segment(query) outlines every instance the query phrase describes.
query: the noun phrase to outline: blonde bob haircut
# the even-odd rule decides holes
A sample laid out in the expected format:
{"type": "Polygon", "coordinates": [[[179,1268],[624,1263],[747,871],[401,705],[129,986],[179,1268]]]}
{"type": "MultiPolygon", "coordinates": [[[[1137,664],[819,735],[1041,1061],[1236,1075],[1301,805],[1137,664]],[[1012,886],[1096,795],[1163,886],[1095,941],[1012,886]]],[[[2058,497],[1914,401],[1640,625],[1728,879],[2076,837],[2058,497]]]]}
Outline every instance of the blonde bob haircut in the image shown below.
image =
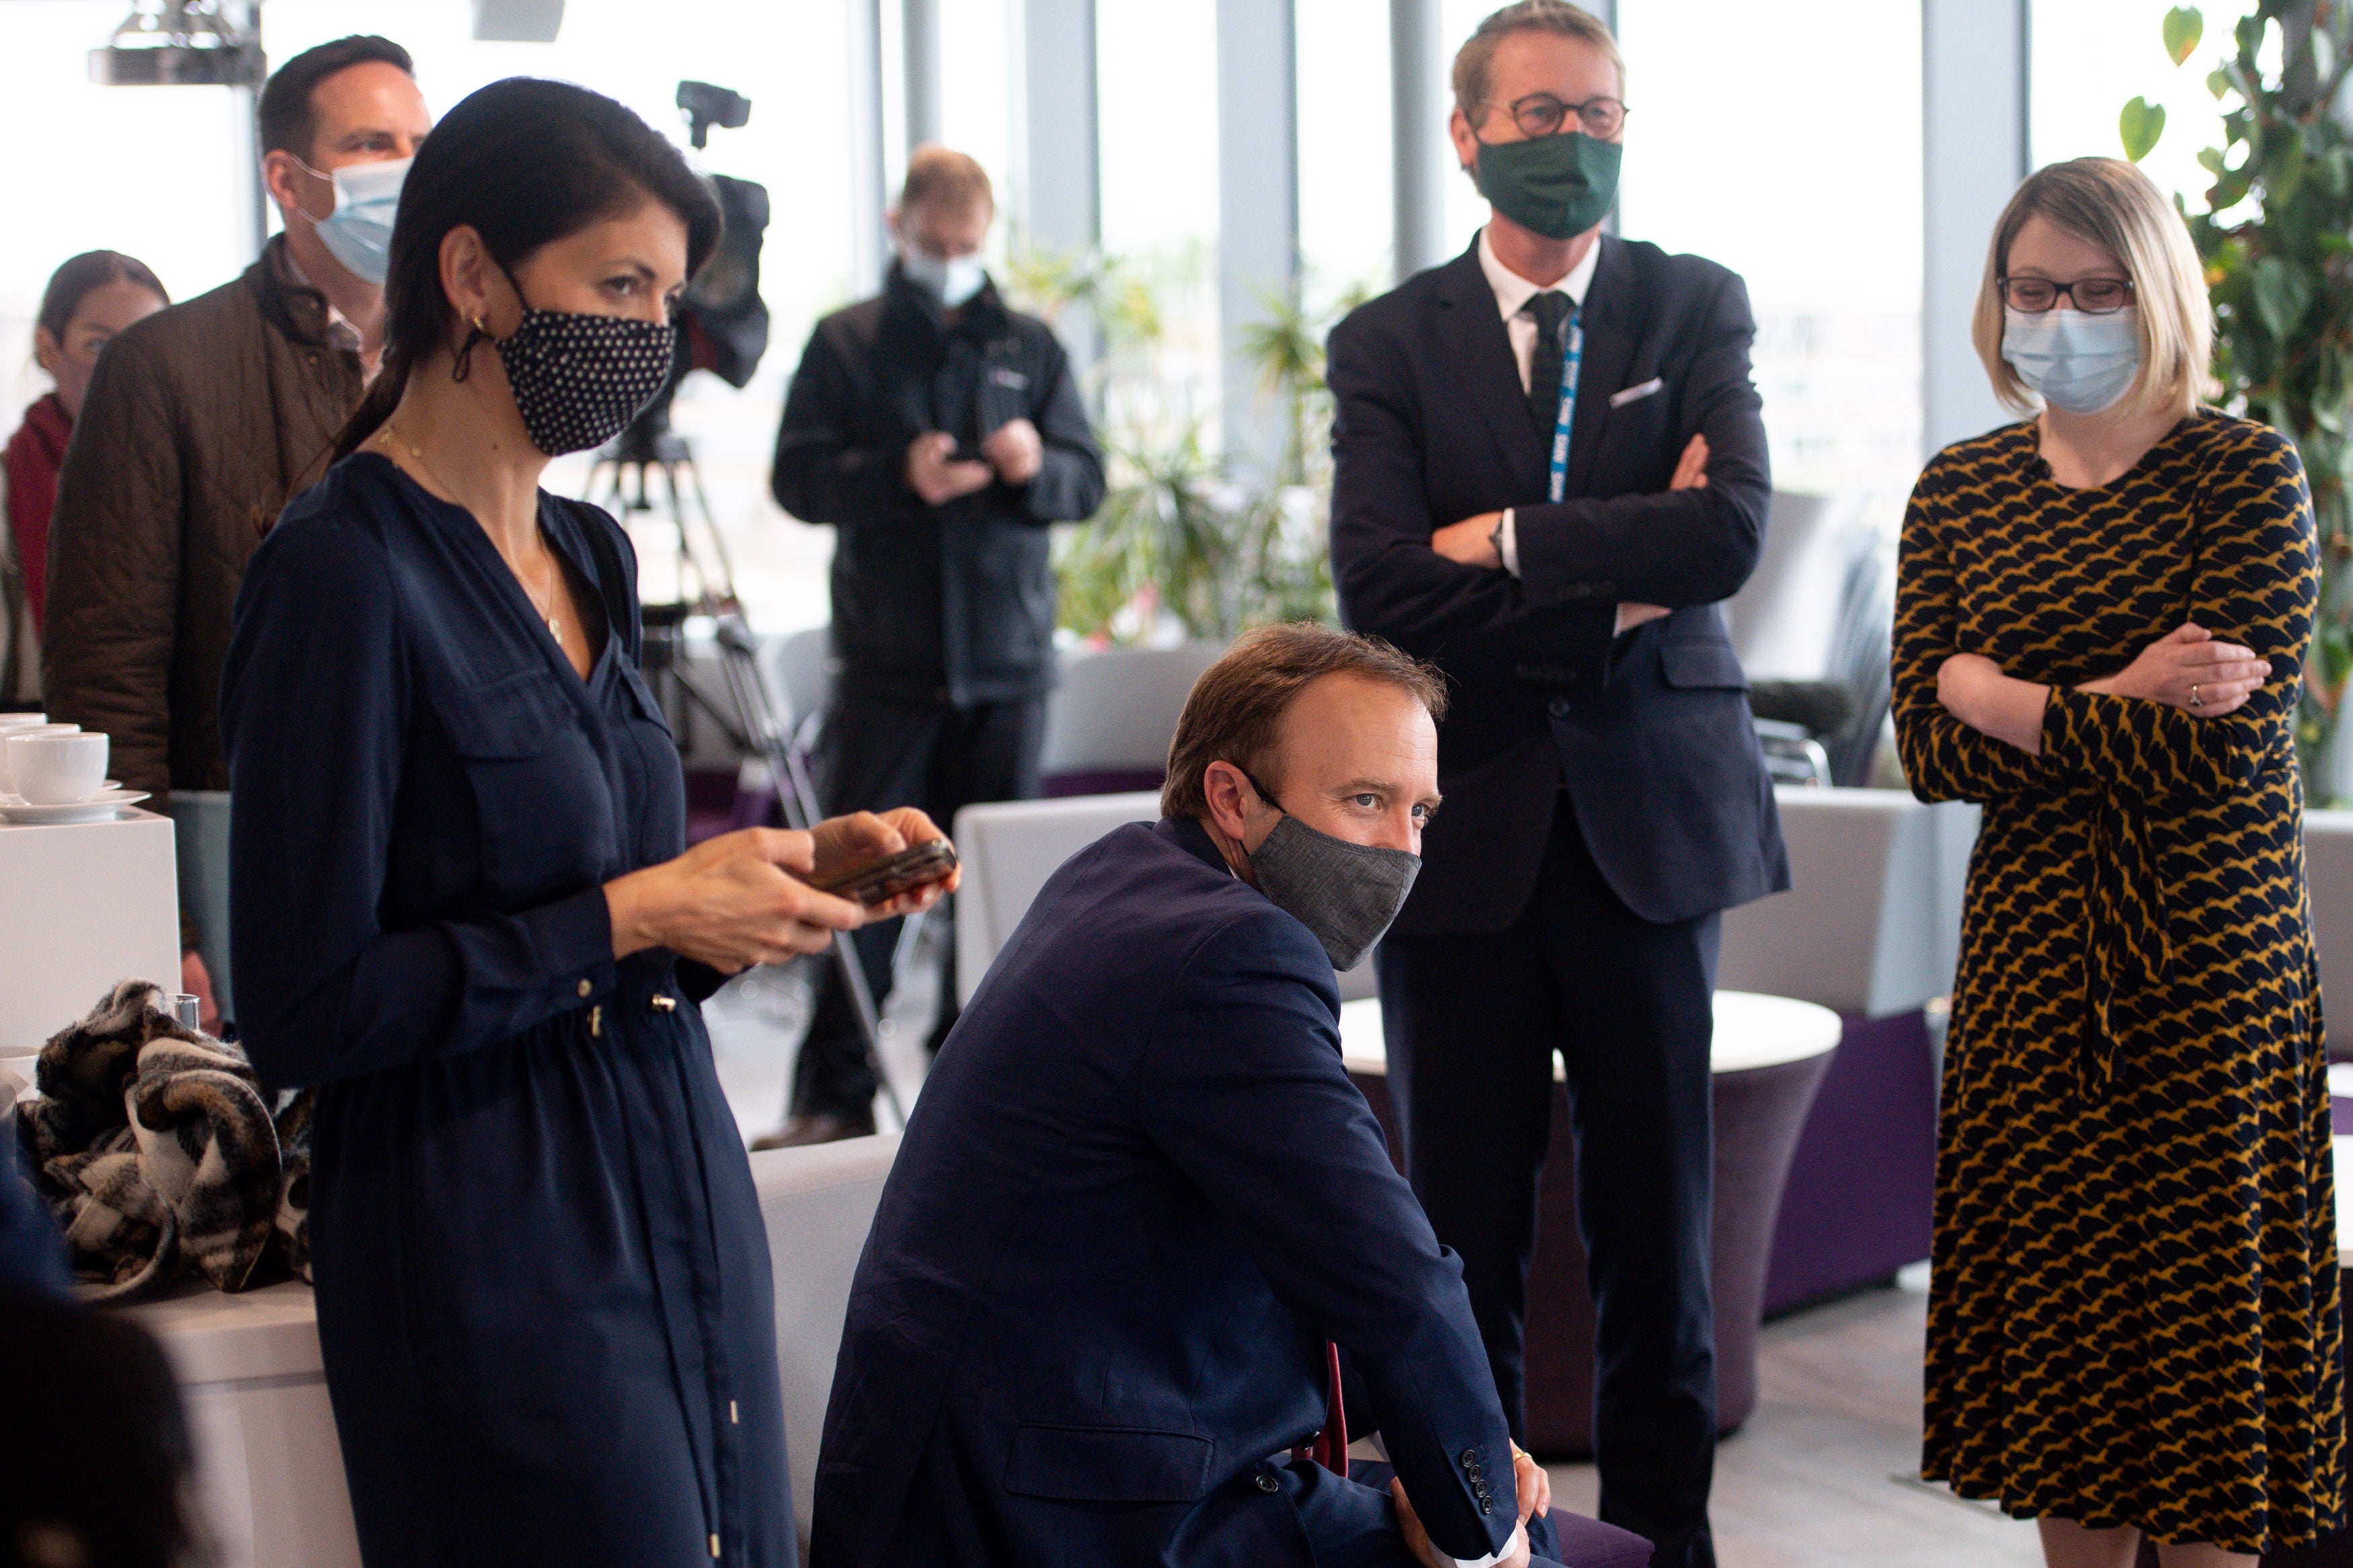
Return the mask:
{"type": "Polygon", "coordinates": [[[2031,413],[2041,403],[2001,353],[2006,314],[1999,279],[2006,275],[2010,247],[2027,221],[2038,214],[2063,231],[2108,253],[2121,264],[2134,289],[2142,350],[2139,372],[2118,405],[2133,415],[2168,411],[2185,416],[2195,407],[2209,378],[2213,331],[2211,305],[2200,264],[2183,221],[2145,174],[2132,164],[2106,157],[2086,157],[2044,166],[2021,184],[2001,214],[1989,252],[1972,324],[1972,341],[1999,398],[2013,409],[2031,413]]]}

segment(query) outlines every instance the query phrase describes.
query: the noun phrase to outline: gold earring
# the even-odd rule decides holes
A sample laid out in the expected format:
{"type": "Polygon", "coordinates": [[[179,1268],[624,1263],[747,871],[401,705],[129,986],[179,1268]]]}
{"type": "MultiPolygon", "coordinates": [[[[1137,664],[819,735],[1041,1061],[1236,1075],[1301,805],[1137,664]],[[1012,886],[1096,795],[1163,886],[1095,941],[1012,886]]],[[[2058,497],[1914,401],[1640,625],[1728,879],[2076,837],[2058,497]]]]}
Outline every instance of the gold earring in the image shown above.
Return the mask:
{"type": "Polygon", "coordinates": [[[478,314],[471,318],[471,326],[476,332],[487,334],[481,317],[478,314]]]}

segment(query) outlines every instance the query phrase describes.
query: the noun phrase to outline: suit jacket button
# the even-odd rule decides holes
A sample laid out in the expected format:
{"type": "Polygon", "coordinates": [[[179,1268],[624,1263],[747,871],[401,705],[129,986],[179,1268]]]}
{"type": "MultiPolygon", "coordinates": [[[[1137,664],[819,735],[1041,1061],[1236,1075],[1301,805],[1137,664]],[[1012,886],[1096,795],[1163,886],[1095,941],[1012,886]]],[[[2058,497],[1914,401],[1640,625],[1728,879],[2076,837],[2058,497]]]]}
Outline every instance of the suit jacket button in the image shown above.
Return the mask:
{"type": "Polygon", "coordinates": [[[1493,1514],[1493,1504],[1491,1500],[1482,1500],[1480,1506],[1480,1511],[1483,1514],[1493,1514]]]}
{"type": "Polygon", "coordinates": [[[1263,1493],[1272,1495],[1280,1490],[1280,1483],[1272,1474],[1262,1471],[1256,1478],[1257,1488],[1263,1493]]]}
{"type": "Polygon", "coordinates": [[[1547,702],[1547,710],[1554,718],[1562,718],[1567,716],[1570,710],[1570,702],[1564,697],[1554,697],[1547,702]]]}
{"type": "Polygon", "coordinates": [[[1461,1464],[1467,1469],[1477,1466],[1479,1462],[1479,1454],[1475,1448],[1466,1448],[1461,1456],[1461,1464]]]}

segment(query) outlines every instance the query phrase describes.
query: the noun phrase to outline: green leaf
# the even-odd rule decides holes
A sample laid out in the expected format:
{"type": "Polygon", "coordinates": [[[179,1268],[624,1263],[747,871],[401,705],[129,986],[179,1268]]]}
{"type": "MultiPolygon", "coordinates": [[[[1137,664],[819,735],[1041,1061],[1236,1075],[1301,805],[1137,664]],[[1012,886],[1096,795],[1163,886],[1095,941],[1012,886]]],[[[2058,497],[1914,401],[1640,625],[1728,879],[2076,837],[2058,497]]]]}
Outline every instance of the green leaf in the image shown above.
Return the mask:
{"type": "Polygon", "coordinates": [[[2225,71],[2218,69],[2209,74],[2206,80],[2211,95],[2218,100],[2223,98],[2232,89],[2232,79],[2225,71]]]}
{"type": "Polygon", "coordinates": [[[2209,148],[2201,150],[2196,154],[2196,162],[2211,174],[2219,178],[2224,171],[2223,154],[2220,150],[2209,148]]]}
{"type": "Polygon", "coordinates": [[[2264,257],[2253,269],[2253,289],[2256,311],[2274,339],[2287,340],[2309,310],[2316,291],[2312,276],[2277,257],[2264,257]]]}
{"type": "Polygon", "coordinates": [[[2202,37],[2202,15],[2195,6],[2181,6],[2170,10],[2164,18],[2162,27],[2164,45],[2167,52],[2177,68],[2185,61],[2202,37]]]}
{"type": "Polygon", "coordinates": [[[2119,118],[2119,132],[2126,160],[2137,163],[2153,149],[2160,138],[2166,121],[2166,111],[2161,105],[2151,104],[2145,98],[2137,97],[2124,106],[2119,118]]]}

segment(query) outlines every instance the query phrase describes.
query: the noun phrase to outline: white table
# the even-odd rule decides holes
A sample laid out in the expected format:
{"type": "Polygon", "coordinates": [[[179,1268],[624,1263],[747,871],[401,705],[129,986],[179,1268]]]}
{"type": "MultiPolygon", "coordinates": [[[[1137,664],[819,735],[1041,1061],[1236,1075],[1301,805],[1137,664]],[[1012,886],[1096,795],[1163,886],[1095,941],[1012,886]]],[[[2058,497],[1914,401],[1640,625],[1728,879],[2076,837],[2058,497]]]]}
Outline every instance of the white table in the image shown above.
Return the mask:
{"type": "Polygon", "coordinates": [[[290,1281],[234,1296],[195,1286],[174,1297],[125,1309],[125,1314],[155,1333],[172,1361],[188,1413],[196,1455],[199,1498],[224,1568],[360,1568],[342,1458],[322,1371],[312,1292],[306,1284],[290,1281]]]}
{"type": "Polygon", "coordinates": [[[84,1016],[123,978],[142,978],[176,993],[180,970],[179,900],[173,823],[164,817],[133,808],[109,822],[68,826],[0,825],[0,1063],[35,1053],[50,1036],[84,1016]]]}
{"type": "MultiPolygon", "coordinates": [[[[1828,1053],[1839,1044],[1843,1025],[1836,1013],[1817,1004],[1751,993],[1718,990],[1714,997],[1715,1026],[1712,1043],[1712,1070],[1717,1074],[1752,1070],[1828,1053]]],[[[1379,1000],[1373,998],[1343,1003],[1340,1025],[1344,1064],[1350,1072],[1386,1077],[1387,1062],[1379,1000]]],[[[1565,1080],[1565,1070],[1556,1054],[1553,1063],[1555,1082],[1565,1080]]]]}

